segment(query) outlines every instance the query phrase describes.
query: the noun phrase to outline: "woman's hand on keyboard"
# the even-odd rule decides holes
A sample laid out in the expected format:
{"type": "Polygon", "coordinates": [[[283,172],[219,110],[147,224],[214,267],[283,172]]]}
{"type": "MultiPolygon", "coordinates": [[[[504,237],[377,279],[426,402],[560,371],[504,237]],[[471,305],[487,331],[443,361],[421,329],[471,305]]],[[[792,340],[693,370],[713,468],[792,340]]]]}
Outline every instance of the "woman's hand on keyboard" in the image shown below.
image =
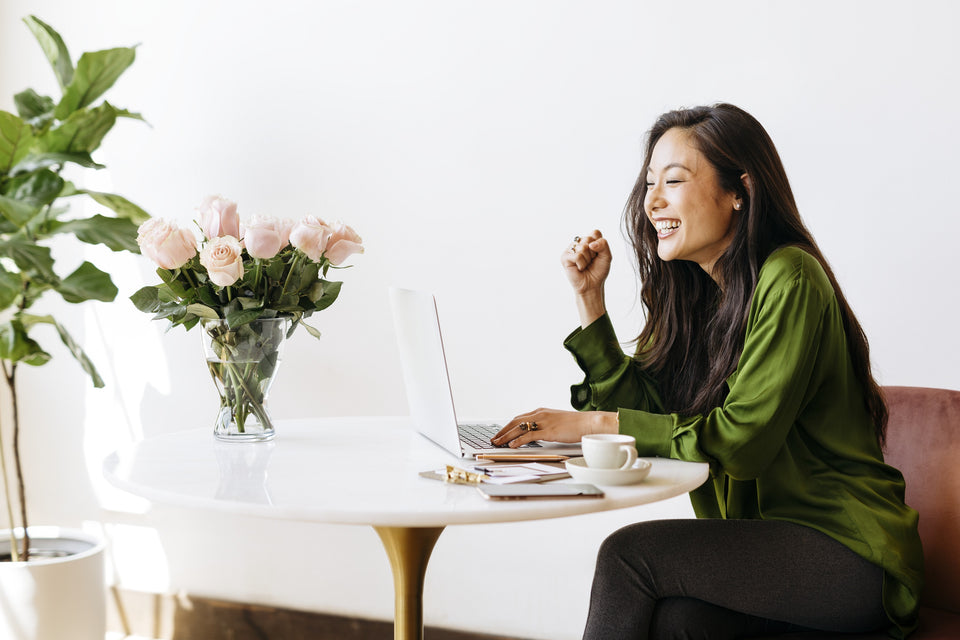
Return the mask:
{"type": "Polygon", "coordinates": [[[536,440],[542,440],[560,442],[579,443],[583,435],[595,433],[618,433],[617,412],[584,412],[541,408],[534,411],[517,416],[503,427],[490,441],[496,446],[507,446],[515,448],[536,440]]]}

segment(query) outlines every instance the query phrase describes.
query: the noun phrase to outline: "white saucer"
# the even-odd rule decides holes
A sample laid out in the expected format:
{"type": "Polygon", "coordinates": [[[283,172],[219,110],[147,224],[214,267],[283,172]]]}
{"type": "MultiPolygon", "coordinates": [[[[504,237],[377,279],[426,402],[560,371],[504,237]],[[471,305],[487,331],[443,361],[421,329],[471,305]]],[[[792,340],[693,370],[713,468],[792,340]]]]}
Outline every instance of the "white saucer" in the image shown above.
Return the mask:
{"type": "Polygon", "coordinates": [[[575,480],[591,484],[608,486],[636,484],[645,479],[650,472],[652,466],[651,462],[639,458],[634,465],[627,469],[597,469],[587,467],[583,457],[568,459],[565,463],[566,469],[575,480]]]}

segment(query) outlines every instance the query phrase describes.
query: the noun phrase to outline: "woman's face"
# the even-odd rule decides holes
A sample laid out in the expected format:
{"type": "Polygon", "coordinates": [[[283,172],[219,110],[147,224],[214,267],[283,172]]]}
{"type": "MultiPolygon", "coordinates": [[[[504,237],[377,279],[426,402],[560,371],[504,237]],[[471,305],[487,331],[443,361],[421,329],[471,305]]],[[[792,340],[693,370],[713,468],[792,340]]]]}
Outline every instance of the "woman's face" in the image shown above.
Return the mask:
{"type": "Polygon", "coordinates": [[[653,150],[646,178],[647,191],[644,203],[645,213],[657,231],[659,256],[663,261],[684,260],[696,262],[713,278],[712,267],[731,242],[735,227],[734,223],[735,207],[739,208],[739,200],[735,193],[724,191],[720,186],[716,171],[699,150],[693,146],[686,131],[674,128],[667,131],[658,141],[653,150]]]}

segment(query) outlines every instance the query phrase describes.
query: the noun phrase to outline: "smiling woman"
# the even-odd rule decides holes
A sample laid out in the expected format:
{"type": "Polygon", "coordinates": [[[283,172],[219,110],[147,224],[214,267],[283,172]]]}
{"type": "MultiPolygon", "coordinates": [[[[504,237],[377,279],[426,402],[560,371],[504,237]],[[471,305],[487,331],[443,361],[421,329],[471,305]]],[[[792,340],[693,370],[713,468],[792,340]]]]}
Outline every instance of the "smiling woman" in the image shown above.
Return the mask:
{"type": "Polygon", "coordinates": [[[713,480],[690,494],[698,519],[639,523],[609,536],[599,553],[585,635],[586,639],[681,637],[721,639],[810,629],[862,633],[887,628],[902,638],[915,626],[923,571],[916,512],[904,504],[904,481],[900,472],[884,463],[882,449],[888,411],[871,371],[867,341],[820,250],[801,219],[776,149],[760,123],[738,107],[722,104],[663,114],[649,132],[645,161],[625,212],[638,263],[647,318],[635,356],[623,355],[605,309],[603,287],[610,270],[610,249],[599,231],[592,232],[563,252],[563,263],[578,300],[582,325],[564,342],[587,377],[572,389],[573,412],[540,409],[516,417],[494,439],[495,444],[518,446],[535,439],[574,442],[593,432],[622,433],[635,437],[639,454],[710,463],[713,480]],[[539,425],[535,435],[521,428],[526,422],[539,425]]]}

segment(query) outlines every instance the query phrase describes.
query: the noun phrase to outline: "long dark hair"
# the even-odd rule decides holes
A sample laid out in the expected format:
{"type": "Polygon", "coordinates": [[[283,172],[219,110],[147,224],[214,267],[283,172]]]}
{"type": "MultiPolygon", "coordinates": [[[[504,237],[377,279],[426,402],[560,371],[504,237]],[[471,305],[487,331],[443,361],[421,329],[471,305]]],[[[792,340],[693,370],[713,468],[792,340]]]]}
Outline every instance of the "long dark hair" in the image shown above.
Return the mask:
{"type": "Polygon", "coordinates": [[[802,220],[778,152],[763,126],[747,112],[728,103],[667,112],[659,117],[647,136],[644,164],[626,206],[625,225],[637,257],[642,301],[648,321],[638,339],[637,357],[662,380],[669,380],[660,390],[668,411],[686,415],[703,414],[722,404],[727,394],[726,379],[734,372],[742,352],[749,309],[762,264],[775,249],[788,245],[800,247],[819,261],[830,280],[840,308],[854,370],[864,391],[866,406],[873,419],[879,443],[884,441],[887,413],[881,390],[871,374],[868,340],[848,304],[831,269],[802,220]],[[643,208],[647,190],[647,172],[655,144],[669,129],[680,128],[716,170],[721,190],[737,194],[744,206],[735,216],[736,229],[731,243],[712,268],[723,289],[696,263],[682,260],[661,261],[657,254],[657,235],[643,208]],[[746,186],[741,176],[749,176],[746,186]]]}

